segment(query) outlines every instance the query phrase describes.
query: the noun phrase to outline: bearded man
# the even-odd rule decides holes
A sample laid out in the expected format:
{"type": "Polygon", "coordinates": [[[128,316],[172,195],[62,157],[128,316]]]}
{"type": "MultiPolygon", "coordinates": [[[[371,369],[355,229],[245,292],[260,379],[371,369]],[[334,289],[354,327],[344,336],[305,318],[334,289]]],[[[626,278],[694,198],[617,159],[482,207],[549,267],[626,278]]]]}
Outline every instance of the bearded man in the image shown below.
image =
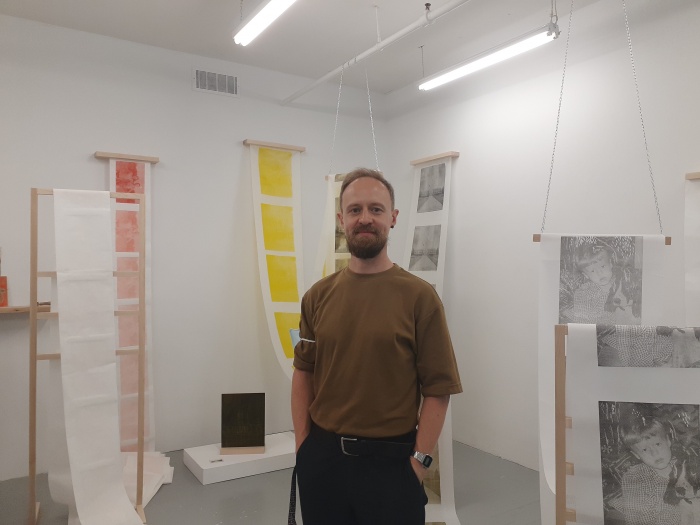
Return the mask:
{"type": "Polygon", "coordinates": [[[422,484],[444,422],[450,395],[460,393],[462,389],[442,303],[431,285],[392,263],[387,252],[388,237],[397,220],[393,186],[377,171],[361,168],[347,174],[341,187],[339,219],[345,233],[351,257],[348,267],[315,283],[302,299],[299,342],[295,348],[291,409],[296,441],[296,470],[304,525],[424,525],[427,499],[422,484]]]}

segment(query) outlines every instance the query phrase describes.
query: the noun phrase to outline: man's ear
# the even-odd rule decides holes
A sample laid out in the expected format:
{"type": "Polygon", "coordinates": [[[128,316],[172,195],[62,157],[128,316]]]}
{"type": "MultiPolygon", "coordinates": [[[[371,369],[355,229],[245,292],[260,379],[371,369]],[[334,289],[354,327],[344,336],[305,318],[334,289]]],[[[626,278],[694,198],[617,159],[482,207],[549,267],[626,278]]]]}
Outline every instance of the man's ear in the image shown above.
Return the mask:
{"type": "Polygon", "coordinates": [[[399,211],[398,209],[394,209],[393,211],[392,209],[392,223],[390,227],[393,229],[396,224],[398,213],[399,215],[399,211]]]}
{"type": "Polygon", "coordinates": [[[338,212],[337,215],[337,217],[341,226],[344,227],[343,217],[341,212],[338,212]]]}

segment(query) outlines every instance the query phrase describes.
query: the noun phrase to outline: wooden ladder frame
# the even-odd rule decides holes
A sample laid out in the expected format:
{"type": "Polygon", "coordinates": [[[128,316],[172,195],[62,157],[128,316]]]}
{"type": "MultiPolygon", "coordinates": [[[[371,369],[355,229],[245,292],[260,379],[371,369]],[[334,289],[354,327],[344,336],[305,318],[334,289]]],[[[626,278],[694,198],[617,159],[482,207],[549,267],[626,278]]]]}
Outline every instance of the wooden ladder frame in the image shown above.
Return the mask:
{"type": "Polygon", "coordinates": [[[564,525],[568,522],[576,522],[576,511],[566,507],[566,476],[574,474],[574,464],[566,462],[566,429],[572,427],[572,419],[566,416],[566,337],[568,333],[568,324],[556,324],[555,329],[555,457],[556,525],[564,525]]]}
{"type": "MultiPolygon", "coordinates": [[[[30,254],[30,300],[29,405],[29,472],[28,525],[36,525],[39,520],[39,504],[36,500],[36,438],[37,416],[37,362],[44,360],[60,360],[60,353],[50,354],[37,354],[37,321],[41,319],[58,318],[58,312],[50,312],[40,311],[37,301],[38,278],[56,277],[57,271],[38,271],[38,224],[39,196],[53,196],[53,189],[31,188],[30,254]]],[[[138,249],[139,271],[114,271],[114,277],[139,277],[139,308],[135,310],[116,310],[114,316],[137,315],[139,319],[138,324],[139,341],[138,350],[116,349],[117,356],[138,353],[138,435],[136,503],[135,508],[143,523],[146,523],[143,505],[145,410],[145,382],[146,360],[145,354],[146,338],[146,219],[144,194],[110,192],[110,199],[126,199],[138,202],[139,245],[138,249]]]]}

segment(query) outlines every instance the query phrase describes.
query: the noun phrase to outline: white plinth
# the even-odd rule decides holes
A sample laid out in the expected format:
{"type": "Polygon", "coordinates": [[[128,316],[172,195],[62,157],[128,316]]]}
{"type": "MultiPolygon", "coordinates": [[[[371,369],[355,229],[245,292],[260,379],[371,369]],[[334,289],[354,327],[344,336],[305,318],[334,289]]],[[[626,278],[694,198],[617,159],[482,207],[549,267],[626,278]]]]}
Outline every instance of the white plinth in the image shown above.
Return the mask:
{"type": "Polygon", "coordinates": [[[185,449],[183,455],[184,463],[203,485],[289,468],[295,466],[295,440],[293,432],[265,435],[265,454],[246,454],[220,455],[220,444],[215,444],[185,449]]]}

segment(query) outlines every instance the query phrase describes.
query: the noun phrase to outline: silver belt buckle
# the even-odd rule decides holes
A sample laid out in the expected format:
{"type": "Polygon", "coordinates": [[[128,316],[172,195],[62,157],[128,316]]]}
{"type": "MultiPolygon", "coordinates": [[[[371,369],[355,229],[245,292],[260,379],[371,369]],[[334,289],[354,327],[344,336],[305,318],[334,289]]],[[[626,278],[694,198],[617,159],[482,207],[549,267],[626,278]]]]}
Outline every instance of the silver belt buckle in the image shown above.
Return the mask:
{"type": "Polygon", "coordinates": [[[358,454],[354,454],[350,453],[345,450],[345,442],[347,441],[356,442],[359,440],[355,438],[341,437],[341,449],[344,455],[353,456],[359,456],[358,454]]]}

